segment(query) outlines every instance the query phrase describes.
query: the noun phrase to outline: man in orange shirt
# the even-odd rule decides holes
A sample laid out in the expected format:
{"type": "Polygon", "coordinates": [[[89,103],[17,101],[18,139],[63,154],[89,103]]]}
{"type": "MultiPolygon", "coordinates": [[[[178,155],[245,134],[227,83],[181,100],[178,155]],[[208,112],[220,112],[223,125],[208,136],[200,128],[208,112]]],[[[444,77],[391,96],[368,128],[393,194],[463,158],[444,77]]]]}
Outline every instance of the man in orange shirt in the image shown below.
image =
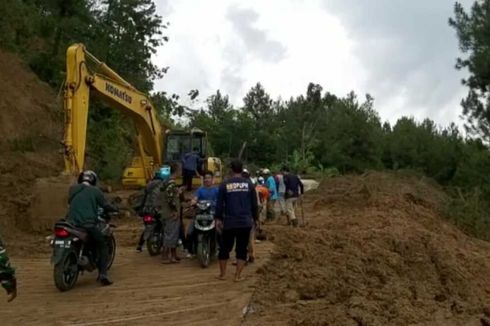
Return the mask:
{"type": "Polygon", "coordinates": [[[259,218],[260,222],[264,222],[266,218],[266,211],[267,203],[269,199],[270,195],[270,193],[266,185],[265,184],[265,180],[262,176],[258,177],[257,182],[256,191],[258,196],[259,210],[259,218]]]}
{"type": "MultiPolygon", "coordinates": [[[[255,189],[257,194],[257,198],[259,213],[259,218],[256,224],[263,222],[266,217],[266,211],[267,201],[270,195],[268,188],[265,186],[265,182],[263,177],[259,177],[257,181],[258,181],[257,185],[255,189]]],[[[249,241],[248,252],[248,262],[253,263],[255,259],[255,231],[258,225],[254,225],[249,241]]]]}

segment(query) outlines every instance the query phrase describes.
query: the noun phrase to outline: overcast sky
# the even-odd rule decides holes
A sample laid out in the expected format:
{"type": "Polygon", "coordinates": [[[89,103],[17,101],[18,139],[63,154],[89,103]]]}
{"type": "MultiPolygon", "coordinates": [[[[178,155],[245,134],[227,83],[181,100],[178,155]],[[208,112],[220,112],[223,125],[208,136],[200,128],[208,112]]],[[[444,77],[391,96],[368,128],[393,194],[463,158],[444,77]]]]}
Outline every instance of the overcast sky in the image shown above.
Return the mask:
{"type": "MultiPolygon", "coordinates": [[[[224,0],[156,0],[157,10],[170,25],[167,31],[170,40],[156,53],[155,62],[160,66],[170,66],[168,73],[163,79],[156,82],[155,89],[185,95],[192,88],[200,91],[198,106],[218,89],[229,95],[232,102],[238,106],[242,104],[242,99],[251,87],[260,81],[272,97],[285,99],[305,93],[308,82],[315,82],[336,95],[343,96],[353,89],[360,97],[369,92],[375,99],[375,107],[382,119],[394,122],[403,115],[412,116],[420,120],[427,116],[442,125],[458,121],[461,112],[460,101],[466,92],[460,81],[464,74],[454,69],[456,57],[460,55],[456,35],[447,22],[452,13],[454,0],[250,0],[246,1],[224,0]]],[[[459,0],[468,7],[473,0],[459,0]]]]}

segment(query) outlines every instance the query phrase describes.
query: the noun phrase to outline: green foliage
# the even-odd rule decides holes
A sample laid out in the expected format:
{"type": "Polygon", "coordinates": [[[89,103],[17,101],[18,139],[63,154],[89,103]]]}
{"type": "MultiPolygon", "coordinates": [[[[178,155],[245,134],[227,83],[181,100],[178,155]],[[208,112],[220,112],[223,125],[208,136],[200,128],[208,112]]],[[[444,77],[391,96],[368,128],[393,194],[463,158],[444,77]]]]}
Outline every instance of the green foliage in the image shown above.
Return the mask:
{"type": "Polygon", "coordinates": [[[483,136],[488,141],[490,138],[490,40],[489,34],[490,26],[490,0],[480,0],[474,2],[470,12],[466,12],[461,4],[456,2],[454,6],[454,18],[449,18],[449,24],[456,30],[459,40],[459,45],[461,50],[467,57],[457,59],[456,69],[468,69],[469,73],[469,77],[463,80],[463,84],[469,87],[468,96],[462,100],[463,112],[467,119],[467,130],[475,135],[483,136]]]}
{"type": "Polygon", "coordinates": [[[288,166],[291,170],[292,171],[298,173],[306,173],[311,166],[312,168],[312,163],[314,159],[314,155],[311,151],[307,151],[305,156],[303,157],[302,152],[301,154],[299,150],[294,150],[292,155],[289,157],[288,166]]]}
{"type": "MultiPolygon", "coordinates": [[[[65,55],[67,47],[74,43],[84,43],[90,51],[138,89],[145,92],[152,91],[153,80],[162,76],[168,67],[160,68],[153,64],[150,57],[156,53],[156,48],[169,40],[162,33],[168,26],[156,12],[154,0],[8,0],[0,2],[0,44],[4,47],[22,54],[37,75],[58,90],[65,79],[65,55]]],[[[100,173],[102,177],[114,179],[121,176],[122,170],[128,159],[128,154],[133,144],[134,129],[131,123],[123,120],[121,114],[92,99],[89,117],[89,130],[87,155],[92,158],[88,160],[100,173]]],[[[157,93],[152,96],[163,119],[169,119],[171,115],[183,110],[174,97],[163,93],[157,93]]],[[[15,148],[25,148],[24,144],[15,144],[15,148]]],[[[194,92],[192,96],[198,95],[194,92]]]]}
{"type": "Polygon", "coordinates": [[[2,16],[0,20],[0,44],[7,49],[17,51],[21,51],[28,47],[33,35],[35,34],[36,29],[40,22],[40,16],[36,15],[36,7],[30,2],[19,0],[6,0],[4,1],[0,1],[0,12],[2,16]]]}
{"type": "Polygon", "coordinates": [[[448,207],[447,215],[454,224],[458,225],[461,229],[467,233],[488,241],[490,241],[490,204],[486,196],[481,192],[480,188],[475,188],[470,191],[464,192],[457,188],[451,188],[449,192],[453,195],[453,199],[448,207]]]}
{"type": "Polygon", "coordinates": [[[94,32],[96,42],[89,47],[97,57],[104,61],[140,91],[149,92],[153,87],[152,80],[163,76],[164,69],[158,68],[151,60],[151,56],[156,53],[156,49],[168,39],[162,35],[163,31],[169,25],[163,23],[162,18],[156,14],[156,8],[153,0],[102,0],[99,8],[94,11],[96,19],[101,28],[97,28],[94,32]]]}
{"type": "Polygon", "coordinates": [[[98,172],[101,179],[106,180],[120,180],[123,169],[130,163],[132,151],[130,146],[134,140],[130,121],[126,121],[121,115],[115,115],[101,106],[94,106],[94,112],[90,117],[88,135],[88,142],[89,146],[87,150],[87,166],[98,172]]]}
{"type": "Polygon", "coordinates": [[[367,169],[378,168],[381,166],[380,155],[381,157],[382,133],[381,124],[377,114],[372,108],[373,100],[368,94],[364,103],[359,104],[354,93],[349,93],[345,99],[336,99],[328,108],[323,121],[319,130],[319,136],[321,140],[315,148],[315,153],[322,164],[329,166],[334,166],[344,173],[353,171],[357,172],[361,172],[367,169]]]}

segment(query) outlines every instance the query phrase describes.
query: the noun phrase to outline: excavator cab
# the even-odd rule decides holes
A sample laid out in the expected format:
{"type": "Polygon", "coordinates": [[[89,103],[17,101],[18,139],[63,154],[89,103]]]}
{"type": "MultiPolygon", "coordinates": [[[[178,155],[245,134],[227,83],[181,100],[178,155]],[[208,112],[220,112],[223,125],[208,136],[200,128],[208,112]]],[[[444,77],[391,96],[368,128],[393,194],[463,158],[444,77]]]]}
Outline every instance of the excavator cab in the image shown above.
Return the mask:
{"type": "MultiPolygon", "coordinates": [[[[194,128],[189,131],[179,130],[167,130],[166,135],[164,155],[163,162],[168,163],[176,162],[180,164],[184,155],[197,148],[200,155],[203,160],[202,166],[198,166],[198,172],[202,173],[207,170],[212,171],[215,176],[215,183],[221,182],[222,172],[222,166],[221,162],[218,158],[208,157],[207,148],[207,135],[204,131],[194,128]]],[[[193,180],[193,186],[200,186],[202,182],[200,177],[196,176],[193,180]]],[[[180,176],[176,183],[181,184],[180,176]]]]}
{"type": "Polygon", "coordinates": [[[190,131],[178,130],[167,130],[166,137],[166,146],[164,154],[163,162],[168,163],[176,162],[180,162],[183,156],[194,148],[197,148],[201,156],[201,157],[205,157],[207,153],[207,142],[206,133],[199,129],[191,129],[190,131]]]}
{"type": "MultiPolygon", "coordinates": [[[[203,160],[202,165],[198,167],[198,172],[202,173],[207,170],[212,171],[215,177],[214,180],[215,184],[219,184],[222,180],[222,163],[220,159],[215,157],[208,157],[207,133],[199,129],[194,128],[190,130],[167,130],[165,134],[163,154],[162,162],[165,164],[176,163],[181,164],[183,156],[195,148],[197,148],[200,155],[203,160]]],[[[150,156],[145,155],[145,165],[141,160],[141,156],[135,156],[130,166],[124,170],[123,174],[122,183],[125,188],[140,188],[145,186],[147,182],[145,175],[153,175],[152,171],[157,168],[150,156]],[[144,171],[146,165],[151,171],[144,171]]],[[[193,180],[193,186],[198,188],[202,183],[201,178],[197,175],[193,180]]],[[[182,183],[180,175],[176,180],[178,185],[182,183]]]]}

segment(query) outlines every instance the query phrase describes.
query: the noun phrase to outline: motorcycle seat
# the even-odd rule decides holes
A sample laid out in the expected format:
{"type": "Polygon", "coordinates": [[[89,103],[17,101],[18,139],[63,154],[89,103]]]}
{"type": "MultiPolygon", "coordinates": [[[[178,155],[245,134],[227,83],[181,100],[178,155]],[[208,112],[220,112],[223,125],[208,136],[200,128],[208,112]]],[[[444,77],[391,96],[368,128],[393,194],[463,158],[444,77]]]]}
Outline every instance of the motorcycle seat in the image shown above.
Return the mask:
{"type": "Polygon", "coordinates": [[[64,229],[70,233],[81,239],[81,240],[85,242],[87,240],[88,236],[88,235],[85,229],[77,227],[70,223],[65,221],[62,221],[55,223],[55,228],[59,228],[64,229]]]}

